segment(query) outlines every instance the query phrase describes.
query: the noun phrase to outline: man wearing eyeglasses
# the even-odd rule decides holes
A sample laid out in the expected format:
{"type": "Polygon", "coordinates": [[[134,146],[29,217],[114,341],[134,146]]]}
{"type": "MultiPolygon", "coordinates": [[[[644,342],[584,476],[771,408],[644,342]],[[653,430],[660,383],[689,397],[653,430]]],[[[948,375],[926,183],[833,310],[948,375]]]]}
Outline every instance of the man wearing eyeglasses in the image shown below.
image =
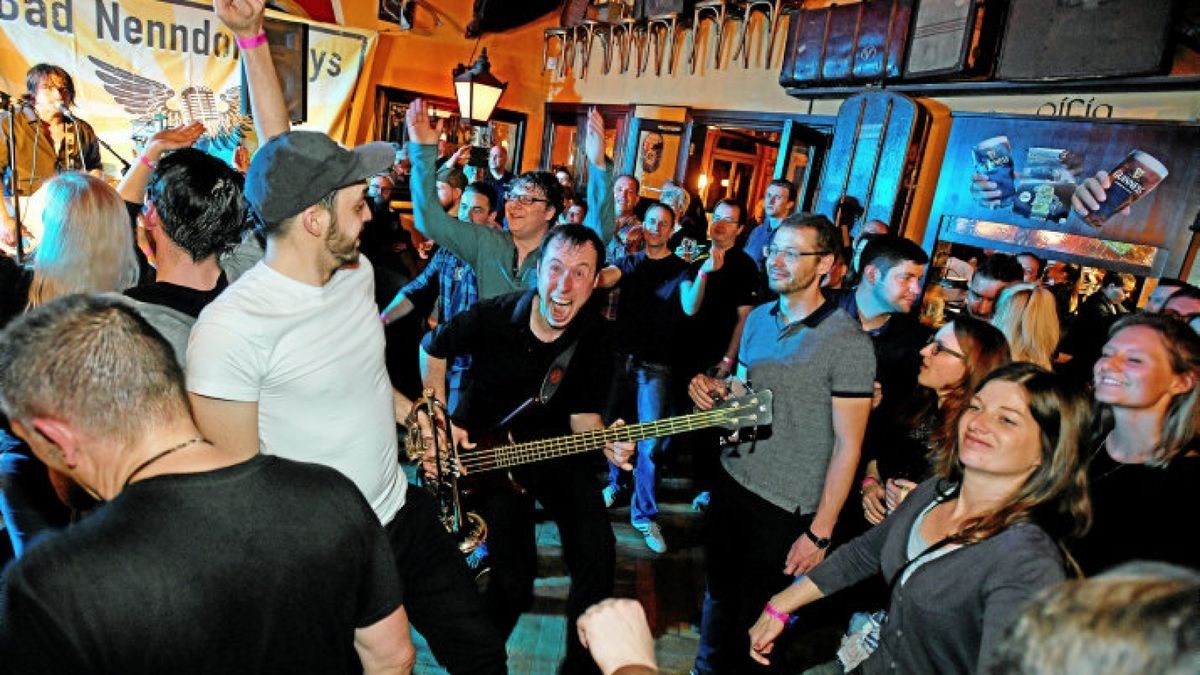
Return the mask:
{"type": "MultiPolygon", "coordinates": [[[[406,116],[412,172],[411,184],[415,226],[420,232],[467,262],[478,275],[480,300],[535,287],[543,237],[565,207],[562,188],[553,173],[538,171],[527,172],[510,182],[504,204],[507,230],[495,230],[484,225],[465,227],[443,211],[436,198],[433,172],[439,133],[431,124],[427,103],[417,98],[408,109],[406,116]]],[[[612,238],[615,223],[611,172],[605,163],[603,118],[594,110],[589,114],[585,148],[590,165],[587,193],[588,213],[584,222],[607,242],[612,238]]]]}
{"type": "MultiPolygon", "coordinates": [[[[739,355],[738,376],[756,388],[773,390],[775,398],[773,424],[723,452],[722,469],[712,490],[705,547],[707,571],[700,649],[695,664],[696,673],[749,671],[747,629],[771,595],[822,561],[829,546],[835,525],[854,481],[874,387],[875,361],[871,343],[855,319],[823,296],[818,282],[833,263],[833,250],[840,240],[837,230],[825,217],[812,214],[795,214],[784,219],[763,251],[770,288],[780,295],[777,301],[754,308],[746,321],[739,355]]],[[[731,392],[731,383],[702,374],[692,379],[688,391],[697,408],[708,409],[731,392]]]]}
{"type": "MultiPolygon", "coordinates": [[[[455,316],[471,307],[478,300],[478,286],[477,275],[471,266],[442,246],[433,256],[424,270],[412,281],[403,287],[380,315],[384,323],[389,324],[406,316],[419,306],[423,315],[429,312],[437,300],[438,315],[434,318],[439,325],[448,322],[455,316]]],[[[483,182],[469,184],[463,193],[459,204],[458,215],[460,222],[496,228],[494,203],[495,193],[490,184],[483,182]]],[[[447,369],[447,406],[453,410],[461,393],[462,378],[472,362],[469,355],[455,356],[447,369]]]]}

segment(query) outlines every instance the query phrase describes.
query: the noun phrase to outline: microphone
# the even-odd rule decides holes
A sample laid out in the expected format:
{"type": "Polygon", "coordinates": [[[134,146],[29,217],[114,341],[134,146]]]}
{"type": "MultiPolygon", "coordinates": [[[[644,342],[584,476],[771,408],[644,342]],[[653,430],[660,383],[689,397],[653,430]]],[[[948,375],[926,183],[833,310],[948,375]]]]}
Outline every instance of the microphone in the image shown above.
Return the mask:
{"type": "Polygon", "coordinates": [[[67,106],[61,103],[57,103],[57,107],[59,111],[64,117],[66,119],[71,122],[75,122],[76,121],[74,116],[67,107],[67,106]]]}

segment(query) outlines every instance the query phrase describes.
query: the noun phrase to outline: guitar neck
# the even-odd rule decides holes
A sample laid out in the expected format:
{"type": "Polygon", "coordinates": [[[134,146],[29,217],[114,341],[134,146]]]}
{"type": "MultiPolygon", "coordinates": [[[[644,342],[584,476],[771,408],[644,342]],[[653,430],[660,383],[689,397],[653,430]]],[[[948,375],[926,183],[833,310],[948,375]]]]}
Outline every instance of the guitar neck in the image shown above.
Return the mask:
{"type": "Polygon", "coordinates": [[[649,438],[672,435],[723,424],[737,417],[736,411],[717,409],[654,421],[590,431],[548,439],[511,444],[462,454],[460,460],[471,473],[504,469],[545,460],[593,451],[611,441],[633,442],[649,438]]]}

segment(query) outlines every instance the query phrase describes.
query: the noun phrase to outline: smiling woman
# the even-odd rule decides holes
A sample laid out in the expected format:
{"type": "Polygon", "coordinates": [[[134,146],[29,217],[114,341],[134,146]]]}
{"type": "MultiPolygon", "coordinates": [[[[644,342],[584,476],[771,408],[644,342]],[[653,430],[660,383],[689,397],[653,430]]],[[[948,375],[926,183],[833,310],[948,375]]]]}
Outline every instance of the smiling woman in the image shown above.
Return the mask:
{"type": "Polygon", "coordinates": [[[876,651],[862,665],[862,672],[988,672],[995,646],[1030,596],[1064,577],[1063,560],[1055,541],[1086,529],[1090,516],[1079,449],[1090,418],[1086,403],[1052,374],[1032,364],[1014,362],[987,376],[955,420],[956,435],[935,452],[936,477],[922,483],[884,522],[838,550],[809,574],[772,598],[750,632],[754,659],[766,663],[790,611],[882,572],[892,589],[887,621],[882,626],[876,651]]]}
{"type": "Polygon", "coordinates": [[[1200,483],[1200,454],[1197,442],[1197,420],[1200,415],[1200,338],[1184,323],[1166,316],[1138,314],[1117,321],[1094,369],[1095,399],[1102,415],[1089,470],[1096,525],[1073,549],[1084,571],[1090,575],[1120,563],[1137,559],[1158,560],[1200,568],[1200,555],[1191,541],[1179,535],[1174,515],[1195,513],[1194,490],[1200,483]],[[1136,532],[1136,545],[1129,538],[1136,532]]]}

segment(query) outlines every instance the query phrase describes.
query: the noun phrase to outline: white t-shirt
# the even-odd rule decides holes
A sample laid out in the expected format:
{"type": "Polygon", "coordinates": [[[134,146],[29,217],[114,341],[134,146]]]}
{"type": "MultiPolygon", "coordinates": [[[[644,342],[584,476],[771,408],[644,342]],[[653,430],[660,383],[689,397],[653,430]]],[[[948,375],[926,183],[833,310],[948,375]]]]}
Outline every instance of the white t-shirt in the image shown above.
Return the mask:
{"type": "Polygon", "coordinates": [[[357,485],[383,524],[390,522],[404,503],[407,483],[399,467],[392,389],[385,365],[383,328],[375,306],[372,268],[364,257],[357,268],[339,270],[325,286],[317,287],[291,279],[260,261],[203,310],[188,339],[187,387],[192,393],[213,398],[257,403],[260,451],[294,460],[321,464],[337,469],[357,485]]]}

